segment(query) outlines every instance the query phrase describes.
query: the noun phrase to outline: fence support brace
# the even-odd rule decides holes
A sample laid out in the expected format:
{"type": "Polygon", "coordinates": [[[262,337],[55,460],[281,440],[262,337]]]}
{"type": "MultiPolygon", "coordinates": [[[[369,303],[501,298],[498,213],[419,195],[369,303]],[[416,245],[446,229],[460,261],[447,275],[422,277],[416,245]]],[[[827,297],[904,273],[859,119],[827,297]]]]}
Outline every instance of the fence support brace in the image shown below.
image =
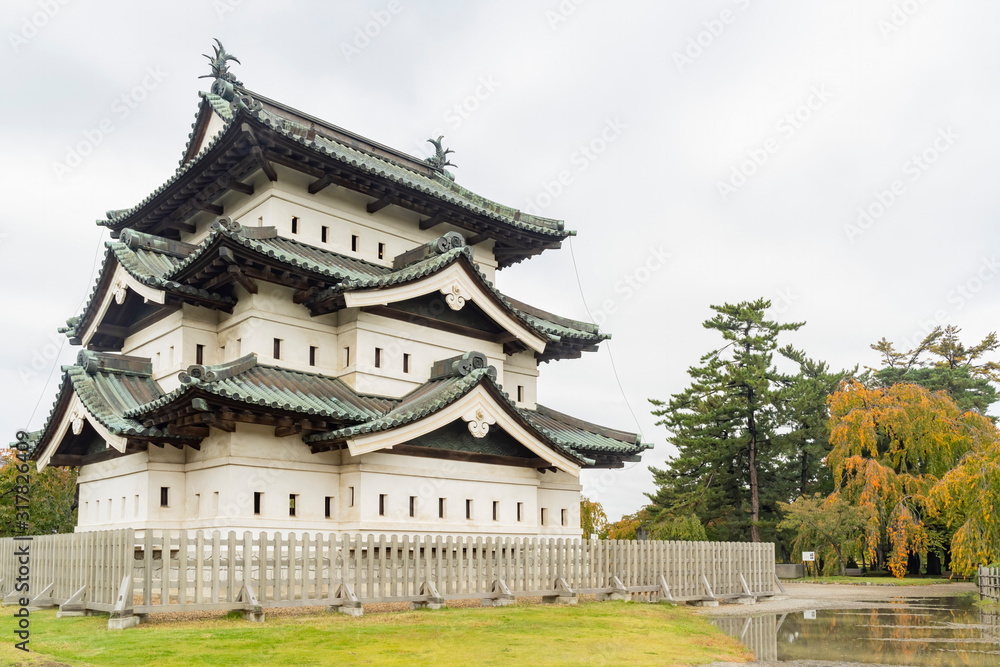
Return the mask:
{"type": "Polygon", "coordinates": [[[706,577],[703,573],[701,577],[702,584],[706,592],[706,597],[700,600],[694,600],[690,603],[695,606],[711,607],[715,607],[719,605],[718,599],[715,595],[706,577]]]}
{"type": "Polygon", "coordinates": [[[353,590],[351,584],[347,583],[343,583],[337,589],[335,598],[327,608],[327,612],[335,609],[340,612],[352,616],[363,616],[363,607],[353,590]]]}
{"type": "Polygon", "coordinates": [[[140,622],[140,618],[133,613],[132,587],[132,577],[129,573],[123,579],[116,601],[114,609],[110,614],[108,622],[108,629],[113,630],[118,630],[125,629],[137,626],[140,622]]]}
{"type": "Polygon", "coordinates": [[[603,593],[597,595],[598,600],[604,601],[611,600],[620,600],[631,601],[631,594],[627,588],[622,582],[618,576],[612,575],[610,579],[610,591],[603,593]]]}
{"type": "Polygon", "coordinates": [[[492,596],[481,599],[481,606],[487,607],[496,606],[506,606],[514,602],[514,596],[503,579],[498,579],[493,581],[491,588],[492,596]]]}
{"type": "Polygon", "coordinates": [[[246,607],[242,612],[243,619],[252,622],[264,622],[265,618],[265,613],[256,596],[251,584],[245,581],[236,601],[244,603],[246,607]]]}
{"type": "Polygon", "coordinates": [[[59,610],[57,613],[57,618],[67,617],[84,616],[89,615],[84,602],[83,598],[87,590],[87,585],[83,585],[80,589],[75,592],[66,602],[59,606],[59,610]]]}
{"type": "Polygon", "coordinates": [[[410,609],[430,609],[435,610],[445,608],[446,604],[438,591],[434,582],[426,581],[420,587],[419,595],[426,597],[423,601],[411,602],[410,609]]]}
{"type": "Polygon", "coordinates": [[[669,587],[663,574],[659,575],[660,597],[659,601],[661,602],[665,601],[671,604],[676,604],[669,587]]]}
{"type": "Polygon", "coordinates": [[[567,605],[577,604],[578,600],[578,594],[568,583],[563,577],[558,577],[554,583],[556,595],[552,595],[542,596],[543,603],[548,604],[569,604],[567,605]]]}

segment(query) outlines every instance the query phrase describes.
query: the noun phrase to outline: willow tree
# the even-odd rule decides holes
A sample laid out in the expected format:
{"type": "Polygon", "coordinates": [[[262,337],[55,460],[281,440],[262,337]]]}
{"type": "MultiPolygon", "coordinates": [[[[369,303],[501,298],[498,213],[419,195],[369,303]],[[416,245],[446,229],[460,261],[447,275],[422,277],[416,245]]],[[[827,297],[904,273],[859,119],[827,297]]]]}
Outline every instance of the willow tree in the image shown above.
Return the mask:
{"type": "Polygon", "coordinates": [[[826,461],[832,471],[835,485],[834,498],[841,498],[869,513],[871,520],[865,527],[865,548],[868,559],[888,568],[898,578],[905,574],[910,554],[920,556],[923,564],[931,547],[943,550],[944,536],[929,527],[926,519],[930,491],[974,445],[977,432],[993,425],[977,412],[960,410],[945,391],[933,392],[919,385],[902,383],[887,387],[867,388],[854,380],[843,384],[830,398],[831,422],[831,449],[826,461]]]}
{"type": "Polygon", "coordinates": [[[700,358],[700,364],[688,369],[692,385],[666,402],[650,399],[656,408],[653,412],[671,432],[670,441],[679,451],[664,470],[651,468],[658,491],[650,495],[652,512],[680,517],[696,515],[713,539],[747,539],[760,542],[762,496],[767,495],[768,519],[777,522],[777,502],[784,499],[778,495],[778,469],[782,465],[775,436],[779,428],[779,394],[791,379],[778,373],[772,363],[780,332],[798,330],[804,323],[779,324],[766,318],[765,312],[771,305],[767,299],[711,307],[717,314],[702,325],[720,335],[724,345],[700,358]]]}
{"type": "Polygon", "coordinates": [[[970,415],[967,421],[970,436],[973,440],[972,449],[964,455],[957,466],[947,473],[930,492],[930,510],[947,521],[948,526],[956,529],[951,541],[952,570],[965,575],[974,573],[977,566],[1000,561],[1000,433],[984,416],[970,415]]]}

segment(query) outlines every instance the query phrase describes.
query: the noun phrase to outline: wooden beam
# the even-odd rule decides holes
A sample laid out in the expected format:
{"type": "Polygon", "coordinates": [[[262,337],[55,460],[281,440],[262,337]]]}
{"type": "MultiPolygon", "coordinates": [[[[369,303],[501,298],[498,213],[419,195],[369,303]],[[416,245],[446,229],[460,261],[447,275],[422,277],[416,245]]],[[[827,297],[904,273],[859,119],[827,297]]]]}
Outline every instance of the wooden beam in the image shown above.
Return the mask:
{"type": "Polygon", "coordinates": [[[326,175],[309,184],[308,189],[309,194],[314,195],[318,193],[327,187],[333,184],[333,177],[330,175],[326,175]]]}
{"type": "Polygon", "coordinates": [[[227,272],[232,275],[237,282],[248,292],[252,294],[257,294],[259,290],[256,282],[242,271],[239,266],[231,265],[227,268],[227,272]]]}
{"type": "Polygon", "coordinates": [[[278,180],[277,173],[273,167],[264,155],[263,150],[259,147],[254,147],[251,152],[251,153],[264,173],[271,182],[275,182],[278,180]]]}
{"type": "Polygon", "coordinates": [[[106,335],[118,338],[126,338],[129,334],[129,328],[124,326],[101,323],[97,326],[95,332],[96,335],[106,335]]]}
{"type": "Polygon", "coordinates": [[[489,332],[458,324],[436,319],[386,306],[370,306],[362,309],[366,312],[401,321],[417,324],[438,330],[496,343],[501,342],[500,338],[509,334],[505,330],[498,333],[489,332]]]}
{"type": "Polygon", "coordinates": [[[373,202],[367,203],[366,209],[369,214],[374,214],[388,206],[394,202],[395,196],[390,193],[373,202]]]}
{"type": "Polygon", "coordinates": [[[214,215],[221,216],[224,214],[224,210],[223,206],[217,204],[205,203],[197,203],[195,206],[196,209],[214,214],[214,215]]]}
{"type": "Polygon", "coordinates": [[[466,240],[466,246],[474,246],[487,240],[494,238],[489,234],[485,232],[468,237],[466,240]]]}
{"type": "Polygon", "coordinates": [[[224,174],[217,179],[217,184],[222,188],[235,191],[245,195],[250,195],[254,194],[254,187],[243,183],[234,178],[229,174],[224,174]]]}
{"type": "Polygon", "coordinates": [[[446,214],[442,212],[438,212],[432,216],[419,222],[419,228],[422,230],[428,230],[436,226],[445,222],[446,214]]]}
{"type": "Polygon", "coordinates": [[[301,426],[297,424],[289,426],[281,426],[274,429],[275,437],[284,437],[296,435],[302,432],[301,426]]]}

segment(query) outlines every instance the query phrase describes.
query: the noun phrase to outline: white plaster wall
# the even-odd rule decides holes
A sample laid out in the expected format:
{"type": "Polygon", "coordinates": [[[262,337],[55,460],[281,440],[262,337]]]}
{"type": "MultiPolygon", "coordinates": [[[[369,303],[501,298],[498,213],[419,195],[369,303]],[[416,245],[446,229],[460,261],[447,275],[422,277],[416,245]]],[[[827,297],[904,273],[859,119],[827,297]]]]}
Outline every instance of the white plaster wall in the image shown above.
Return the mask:
{"type": "Polygon", "coordinates": [[[326,452],[314,456],[298,437],[274,438],[272,428],[239,424],[234,435],[215,431],[204,442],[201,451],[163,448],[85,466],[80,470],[81,506],[78,531],[117,528],[306,532],[339,531],[491,535],[489,534],[579,536],[579,481],[567,473],[540,473],[532,469],[376,453],[353,458],[346,452],[326,452]],[[160,507],[160,486],[169,487],[169,507],[160,507]],[[539,526],[540,507],[549,510],[549,526],[539,526]],[[254,514],[254,492],[262,492],[261,514],[254,514]],[[289,516],[289,495],[296,494],[296,516],[289,516]],[[438,517],[438,498],[446,499],[446,516],[438,517]],[[416,517],[409,517],[409,497],[416,497],[416,517]],[[324,517],[326,496],[332,497],[331,518],[324,517]],[[465,500],[472,500],[472,519],[466,517],[465,500]],[[559,525],[560,512],[567,509],[568,525],[559,525]],[[379,514],[379,496],[385,494],[384,514],[379,514]],[[499,503],[498,520],[493,520],[493,502],[499,503]],[[517,520],[517,503],[522,504],[521,521],[517,520]],[[120,515],[123,496],[126,500],[124,519],[120,515]],[[113,515],[107,515],[109,498],[113,515]],[[139,512],[134,510],[139,495],[139,512]]]}

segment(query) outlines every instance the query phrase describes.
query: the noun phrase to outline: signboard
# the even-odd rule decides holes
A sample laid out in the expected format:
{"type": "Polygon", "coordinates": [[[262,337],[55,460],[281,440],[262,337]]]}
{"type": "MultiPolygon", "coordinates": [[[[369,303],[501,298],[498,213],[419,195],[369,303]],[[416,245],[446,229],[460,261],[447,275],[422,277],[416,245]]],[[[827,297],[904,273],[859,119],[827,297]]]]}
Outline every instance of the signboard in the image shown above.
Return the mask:
{"type": "Polygon", "coordinates": [[[802,558],[803,562],[815,562],[816,558],[815,557],[815,552],[802,552],[802,558]]]}
{"type": "Polygon", "coordinates": [[[816,610],[803,610],[803,618],[806,620],[816,620],[816,610]]]}

